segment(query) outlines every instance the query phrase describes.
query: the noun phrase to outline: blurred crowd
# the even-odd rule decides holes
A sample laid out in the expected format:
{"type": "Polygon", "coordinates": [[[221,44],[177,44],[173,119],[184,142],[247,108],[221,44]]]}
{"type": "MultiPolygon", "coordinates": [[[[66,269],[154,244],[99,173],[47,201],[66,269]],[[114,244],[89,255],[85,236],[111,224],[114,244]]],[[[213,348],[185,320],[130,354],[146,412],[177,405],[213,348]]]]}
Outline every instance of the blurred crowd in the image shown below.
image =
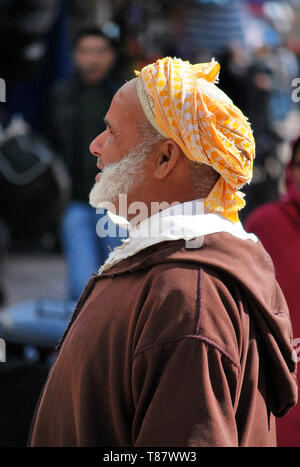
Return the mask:
{"type": "MultiPolygon", "coordinates": [[[[55,136],[56,117],[63,122],[68,110],[54,104],[53,95],[62,94],[63,90],[57,90],[57,83],[72,81],[81,74],[82,67],[99,67],[103,69],[95,81],[105,79],[112,90],[107,95],[103,89],[99,91],[99,97],[106,95],[106,102],[101,102],[99,123],[104,115],[111,95],[124,81],[134,76],[133,71],[163,56],[175,56],[195,62],[208,61],[213,57],[221,63],[220,86],[246,114],[251,122],[255,135],[257,148],[253,182],[247,189],[247,206],[241,214],[242,220],[257,206],[267,201],[277,199],[282,188],[284,167],[290,156],[290,144],[299,134],[299,104],[292,99],[293,82],[299,75],[300,34],[299,7],[296,1],[230,0],[127,0],[94,0],[89,2],[60,0],[31,1],[18,3],[12,0],[2,0],[0,23],[0,57],[3,64],[1,77],[6,81],[6,101],[0,104],[0,140],[5,147],[14,130],[19,137],[26,132],[45,138],[45,144],[49,144],[65,165],[66,157],[61,147],[61,135],[55,136]],[[97,28],[102,33],[112,51],[110,56],[100,48],[98,55],[85,48],[87,65],[83,64],[85,57],[76,38],[80,33],[97,28]]],[[[13,219],[8,219],[8,227],[15,239],[20,228],[15,228],[13,219]]],[[[72,186],[71,174],[67,169],[65,175],[72,186]]],[[[85,156],[88,151],[87,143],[83,141],[85,156]]],[[[67,184],[65,179],[59,185],[66,189],[67,184]]],[[[91,129],[86,141],[95,134],[91,129]]],[[[89,121],[93,121],[93,116],[89,115],[89,121]]]]}
{"type": "MultiPolygon", "coordinates": [[[[166,55],[179,57],[192,63],[209,61],[214,57],[221,65],[219,85],[250,120],[256,140],[256,156],[252,183],[245,188],[247,206],[239,216],[248,228],[259,236],[272,257],[282,286],[290,306],[295,335],[300,337],[300,327],[297,286],[300,282],[300,209],[299,160],[300,111],[297,91],[300,61],[300,6],[297,0],[276,1],[250,0],[84,0],[50,0],[30,1],[0,0],[0,42],[1,78],[5,80],[5,98],[0,101],[0,262],[11,251],[62,251],[68,264],[69,300],[77,300],[91,272],[96,272],[112,249],[119,244],[122,233],[115,239],[98,239],[95,224],[100,217],[88,204],[88,194],[94,182],[97,169],[89,153],[89,143],[105,128],[103,120],[115,91],[128,79],[134,77],[133,71],[166,55]],[[282,254],[282,244],[287,241],[286,248],[282,254]],[[272,219],[279,228],[274,228],[272,219]]],[[[0,279],[0,303],[5,301],[5,294],[0,279]]]]}

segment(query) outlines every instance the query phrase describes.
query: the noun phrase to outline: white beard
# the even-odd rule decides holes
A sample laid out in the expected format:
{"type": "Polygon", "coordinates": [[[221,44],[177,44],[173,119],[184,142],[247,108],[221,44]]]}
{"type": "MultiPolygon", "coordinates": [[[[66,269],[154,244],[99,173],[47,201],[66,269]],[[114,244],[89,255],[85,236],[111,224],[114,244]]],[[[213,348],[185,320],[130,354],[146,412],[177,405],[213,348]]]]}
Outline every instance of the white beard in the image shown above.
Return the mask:
{"type": "Polygon", "coordinates": [[[145,142],[137,145],[129,151],[127,155],[123,157],[120,161],[106,165],[103,170],[99,182],[95,183],[89,195],[89,202],[92,207],[97,208],[109,208],[109,205],[116,202],[120,194],[127,194],[134,185],[143,180],[145,167],[148,156],[152,148],[153,147],[145,142]]]}

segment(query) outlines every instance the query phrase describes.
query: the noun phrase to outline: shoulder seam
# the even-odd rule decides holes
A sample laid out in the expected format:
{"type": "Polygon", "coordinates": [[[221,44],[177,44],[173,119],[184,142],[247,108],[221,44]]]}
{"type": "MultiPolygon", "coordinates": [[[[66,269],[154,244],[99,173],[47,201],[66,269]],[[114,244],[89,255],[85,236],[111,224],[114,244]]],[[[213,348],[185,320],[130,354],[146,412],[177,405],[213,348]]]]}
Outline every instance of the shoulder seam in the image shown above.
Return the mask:
{"type": "Polygon", "coordinates": [[[132,361],[134,361],[136,357],[148,350],[150,350],[160,345],[164,344],[178,341],[187,338],[191,339],[195,339],[205,343],[213,347],[221,353],[240,371],[240,364],[233,359],[228,352],[227,352],[220,346],[216,343],[208,338],[204,336],[192,334],[188,334],[175,338],[165,339],[143,347],[138,351],[134,355],[132,361]]]}

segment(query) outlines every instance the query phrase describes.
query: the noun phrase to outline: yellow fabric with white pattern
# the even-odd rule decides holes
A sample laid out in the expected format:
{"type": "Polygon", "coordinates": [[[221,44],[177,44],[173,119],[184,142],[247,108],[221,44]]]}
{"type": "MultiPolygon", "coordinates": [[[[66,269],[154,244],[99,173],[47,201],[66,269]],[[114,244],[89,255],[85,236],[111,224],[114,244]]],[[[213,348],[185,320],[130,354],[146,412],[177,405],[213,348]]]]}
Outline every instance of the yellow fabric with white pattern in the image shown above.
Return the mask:
{"type": "Polygon", "coordinates": [[[244,194],[238,190],[252,178],[253,162],[255,155],[255,144],[250,125],[246,117],[216,85],[220,68],[219,64],[215,61],[193,65],[189,62],[167,57],[145,67],[141,71],[136,73],[143,82],[146,90],[154,102],[155,117],[157,124],[167,136],[175,141],[189,159],[212,166],[221,176],[214,186],[205,200],[205,205],[209,210],[222,215],[234,222],[238,221],[238,210],[245,207],[244,194]]]}

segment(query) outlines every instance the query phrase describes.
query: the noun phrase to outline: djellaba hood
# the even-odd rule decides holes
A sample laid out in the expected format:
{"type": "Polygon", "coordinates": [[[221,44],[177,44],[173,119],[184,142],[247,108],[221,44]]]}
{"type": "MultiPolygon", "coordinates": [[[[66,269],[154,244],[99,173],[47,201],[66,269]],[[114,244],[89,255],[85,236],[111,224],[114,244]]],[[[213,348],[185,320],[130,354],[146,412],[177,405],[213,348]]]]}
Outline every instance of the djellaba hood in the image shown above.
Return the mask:
{"type": "Polygon", "coordinates": [[[292,345],[293,337],[289,313],[285,299],[276,281],[274,267],[271,259],[260,242],[255,244],[252,240],[235,239],[235,251],[232,250],[231,234],[225,233],[205,235],[204,245],[198,249],[185,249],[185,240],[178,240],[171,242],[165,242],[148,248],[148,255],[145,250],[120,262],[107,271],[98,276],[99,280],[106,277],[113,277],[131,272],[148,269],[157,264],[185,262],[214,267],[230,276],[241,285],[250,301],[256,304],[251,309],[258,333],[266,371],[269,397],[267,403],[273,414],[278,417],[285,415],[297,402],[296,355],[292,345]]]}

